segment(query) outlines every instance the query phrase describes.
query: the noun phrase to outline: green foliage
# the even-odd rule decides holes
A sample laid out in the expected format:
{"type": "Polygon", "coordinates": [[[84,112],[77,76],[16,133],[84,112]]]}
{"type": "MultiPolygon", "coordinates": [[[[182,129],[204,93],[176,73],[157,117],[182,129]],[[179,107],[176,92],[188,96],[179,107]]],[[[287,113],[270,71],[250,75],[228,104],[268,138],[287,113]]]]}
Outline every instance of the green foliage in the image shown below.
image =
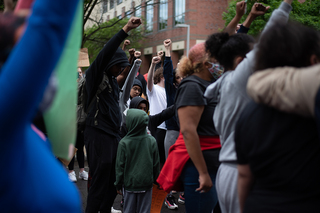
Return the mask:
{"type": "MultiPolygon", "coordinates": [[[[90,36],[88,40],[84,43],[84,47],[88,48],[89,58],[91,64],[93,62],[100,51],[103,47],[105,43],[106,43],[118,32],[119,32],[128,21],[129,19],[127,18],[120,20],[117,17],[106,22],[99,24],[99,26],[95,25],[92,27],[85,30],[84,35],[85,36],[89,36],[91,33],[96,32],[91,36],[90,36]]],[[[130,45],[126,48],[130,49],[132,48],[139,49],[141,46],[141,42],[144,38],[142,33],[141,30],[141,26],[129,32],[129,37],[126,39],[130,40],[130,45]]]]}
{"type": "MultiPolygon", "coordinates": [[[[320,30],[320,0],[307,0],[303,3],[300,3],[296,0],[292,4],[292,11],[290,14],[290,18],[303,24],[304,25],[315,28],[315,29],[320,30]]],[[[254,21],[250,27],[249,34],[255,36],[259,34],[262,30],[272,14],[273,10],[277,9],[283,0],[262,0],[258,2],[265,4],[263,5],[267,6],[271,6],[264,16],[260,16],[254,21]]],[[[226,27],[236,14],[236,3],[241,0],[234,0],[229,3],[228,11],[223,13],[223,20],[226,20],[225,25],[226,27]]],[[[243,23],[247,17],[253,5],[256,1],[252,0],[247,0],[247,12],[241,19],[240,23],[243,23]]]]}

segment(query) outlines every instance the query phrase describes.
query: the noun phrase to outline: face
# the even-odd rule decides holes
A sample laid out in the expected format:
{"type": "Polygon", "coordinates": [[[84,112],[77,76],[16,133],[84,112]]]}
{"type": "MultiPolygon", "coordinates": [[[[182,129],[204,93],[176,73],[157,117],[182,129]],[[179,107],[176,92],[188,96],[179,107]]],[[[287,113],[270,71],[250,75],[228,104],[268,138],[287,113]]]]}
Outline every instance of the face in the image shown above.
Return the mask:
{"type": "Polygon", "coordinates": [[[141,87],[137,85],[134,85],[131,90],[130,92],[130,96],[133,98],[140,95],[141,93],[141,87]]]}
{"type": "Polygon", "coordinates": [[[120,68],[122,67],[118,64],[117,64],[113,66],[109,69],[109,72],[115,77],[116,77],[122,72],[123,68],[120,68]]]}
{"type": "Polygon", "coordinates": [[[147,114],[147,105],[144,103],[140,103],[137,108],[138,109],[145,111],[147,114]]]}
{"type": "Polygon", "coordinates": [[[182,78],[178,75],[176,73],[175,80],[177,85],[179,85],[181,82],[182,78]]]}

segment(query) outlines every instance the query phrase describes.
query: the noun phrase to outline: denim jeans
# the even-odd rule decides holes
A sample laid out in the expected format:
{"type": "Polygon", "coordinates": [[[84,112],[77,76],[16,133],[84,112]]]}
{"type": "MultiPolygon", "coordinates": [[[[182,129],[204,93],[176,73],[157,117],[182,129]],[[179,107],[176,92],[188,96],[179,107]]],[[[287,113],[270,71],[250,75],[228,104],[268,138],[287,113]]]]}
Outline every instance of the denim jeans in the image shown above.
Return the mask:
{"type": "Polygon", "coordinates": [[[190,159],[184,167],[181,176],[180,176],[182,180],[184,185],[185,199],[185,203],[186,213],[211,213],[213,210],[218,200],[215,185],[216,169],[208,169],[209,174],[212,180],[213,186],[209,192],[203,193],[198,192],[200,191],[195,191],[199,186],[199,173],[194,165],[190,159]]]}

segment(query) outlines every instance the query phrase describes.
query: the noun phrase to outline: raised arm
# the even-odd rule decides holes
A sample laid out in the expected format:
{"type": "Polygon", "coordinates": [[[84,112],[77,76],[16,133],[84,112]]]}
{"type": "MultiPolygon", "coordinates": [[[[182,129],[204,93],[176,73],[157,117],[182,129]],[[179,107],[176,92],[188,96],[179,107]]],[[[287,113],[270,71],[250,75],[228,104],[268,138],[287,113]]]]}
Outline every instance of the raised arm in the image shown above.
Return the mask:
{"type": "Polygon", "coordinates": [[[271,6],[266,7],[260,3],[255,3],[252,7],[252,8],[249,14],[243,24],[244,27],[249,28],[250,28],[251,25],[254,20],[259,16],[261,16],[265,14],[266,12],[270,7],[271,6]]]}
{"type": "MultiPolygon", "coordinates": [[[[41,99],[49,78],[56,65],[63,50],[79,0],[71,0],[66,2],[62,0],[55,1],[49,0],[37,0],[34,5],[33,12],[28,21],[25,32],[19,42],[15,47],[1,70],[0,81],[0,114],[1,120],[6,122],[0,122],[1,129],[17,129],[17,124],[21,124],[27,121],[31,121],[41,99]],[[34,64],[37,64],[37,69],[32,68],[34,64]],[[11,119],[14,113],[16,119],[11,119]],[[65,6],[61,11],[61,5],[65,6]]],[[[9,132],[3,132],[2,142],[6,141],[4,134],[14,134],[9,132]]]]}
{"type": "Polygon", "coordinates": [[[234,34],[236,30],[237,26],[239,23],[241,19],[245,12],[246,2],[244,1],[240,1],[242,2],[237,2],[236,7],[236,14],[235,16],[227,26],[224,30],[224,32],[226,32],[230,35],[234,34]]]}
{"type": "Polygon", "coordinates": [[[126,49],[126,47],[130,45],[130,40],[125,40],[123,44],[122,49],[124,52],[126,49]]]}
{"type": "Polygon", "coordinates": [[[94,61],[90,66],[86,72],[86,87],[89,94],[87,95],[92,98],[101,82],[103,77],[103,73],[113,56],[117,49],[120,45],[121,43],[128,35],[127,33],[131,30],[137,27],[141,24],[141,18],[131,17],[126,25],[115,35],[110,39],[99,53],[97,57],[94,61]]]}
{"type": "Polygon", "coordinates": [[[126,103],[127,102],[130,96],[130,92],[133,85],[133,82],[137,73],[142,62],[140,59],[136,59],[134,62],[134,64],[130,71],[130,72],[122,88],[122,93],[120,95],[120,102],[124,101],[122,102],[126,103]]]}
{"type": "Polygon", "coordinates": [[[294,113],[309,117],[314,116],[315,110],[315,99],[320,86],[320,65],[316,65],[308,68],[293,68],[289,67],[269,69],[267,70],[255,73],[249,78],[247,86],[247,94],[253,98],[255,102],[265,104],[285,112],[294,113]]]}
{"type": "Polygon", "coordinates": [[[150,92],[152,92],[153,87],[154,83],[154,78],[153,80],[155,65],[160,62],[160,57],[158,56],[156,56],[152,58],[152,62],[149,68],[148,75],[147,87],[150,92]]]}
{"type": "MultiPolygon", "coordinates": [[[[246,87],[249,76],[252,74],[255,68],[254,66],[255,62],[255,57],[257,45],[255,45],[254,49],[250,52],[248,53],[246,58],[237,66],[233,75],[233,78],[237,83],[241,89],[246,90],[246,87]]],[[[286,1],[290,1],[292,0],[287,0],[283,2],[282,3],[278,9],[274,10],[262,33],[262,34],[269,28],[276,23],[287,23],[287,22],[289,18],[289,14],[292,8],[290,4],[286,3],[286,1]]],[[[252,8],[255,10],[255,7],[252,8]]]]}
{"type": "MultiPolygon", "coordinates": [[[[127,66],[119,75],[117,78],[117,82],[120,88],[122,88],[126,79],[127,79],[127,77],[131,69],[131,66],[127,66]]],[[[130,53],[129,59],[129,63],[132,64],[134,57],[135,49],[133,48],[129,50],[129,55],[130,53]]]]}

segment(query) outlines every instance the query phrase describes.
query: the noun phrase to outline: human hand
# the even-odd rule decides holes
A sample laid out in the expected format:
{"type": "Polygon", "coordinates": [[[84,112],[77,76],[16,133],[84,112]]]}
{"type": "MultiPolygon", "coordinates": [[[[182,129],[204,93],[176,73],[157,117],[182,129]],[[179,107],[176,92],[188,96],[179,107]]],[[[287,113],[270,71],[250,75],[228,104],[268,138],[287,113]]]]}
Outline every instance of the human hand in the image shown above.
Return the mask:
{"type": "Polygon", "coordinates": [[[152,64],[156,64],[160,62],[161,60],[162,59],[158,56],[156,56],[152,58],[152,64]]]}
{"type": "Polygon", "coordinates": [[[117,190],[117,192],[119,195],[123,195],[121,191],[122,190],[117,190]]]}
{"type": "Polygon", "coordinates": [[[242,17],[244,15],[246,6],[246,2],[244,1],[240,1],[242,2],[237,2],[236,7],[236,15],[240,17],[242,17]]]}
{"type": "Polygon", "coordinates": [[[125,47],[126,46],[130,45],[130,40],[125,40],[124,43],[125,47]]]}
{"type": "Polygon", "coordinates": [[[158,51],[157,55],[161,58],[164,54],[163,51],[158,51]]]}
{"type": "Polygon", "coordinates": [[[164,42],[165,49],[166,48],[170,48],[172,41],[171,43],[171,39],[166,39],[164,42]]]}
{"type": "Polygon", "coordinates": [[[141,56],[141,52],[139,51],[135,51],[134,53],[134,57],[139,58],[141,56]]]}
{"type": "Polygon", "coordinates": [[[129,49],[130,58],[131,57],[133,57],[135,53],[135,49],[133,48],[129,49]]]}
{"type": "MultiPolygon", "coordinates": [[[[290,6],[293,1],[294,0],[284,0],[284,2],[288,3],[290,6]]],[[[301,1],[300,3],[302,3],[301,1]]]]}
{"type": "Polygon", "coordinates": [[[131,17],[128,22],[123,28],[123,30],[127,33],[131,30],[136,28],[142,24],[142,22],[141,18],[135,17],[131,17]]]}
{"type": "Polygon", "coordinates": [[[265,14],[266,12],[270,7],[271,6],[265,7],[263,4],[259,3],[255,3],[252,7],[250,14],[256,17],[260,16],[265,14]]]}
{"type": "Polygon", "coordinates": [[[213,184],[211,179],[208,173],[205,174],[201,175],[199,175],[199,182],[200,184],[199,188],[196,189],[196,191],[200,191],[200,193],[211,191],[209,190],[212,188],[213,184]]]}

